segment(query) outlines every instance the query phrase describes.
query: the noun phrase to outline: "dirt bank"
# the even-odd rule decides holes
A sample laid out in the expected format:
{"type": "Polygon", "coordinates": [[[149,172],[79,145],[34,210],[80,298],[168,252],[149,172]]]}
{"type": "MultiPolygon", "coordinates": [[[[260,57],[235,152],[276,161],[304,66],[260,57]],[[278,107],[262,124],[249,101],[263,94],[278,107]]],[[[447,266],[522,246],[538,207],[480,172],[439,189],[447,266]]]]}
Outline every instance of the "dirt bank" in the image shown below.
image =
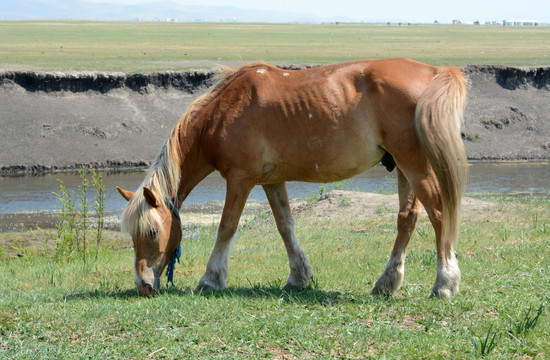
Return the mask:
{"type": "MultiPolygon", "coordinates": [[[[214,83],[215,69],[194,71],[128,75],[120,73],[62,73],[0,72],[0,175],[73,170],[83,163],[106,169],[124,169],[148,166],[175,124],[192,101],[214,83]]],[[[469,158],[475,161],[521,160],[550,160],[550,68],[513,68],[493,66],[471,66],[464,69],[471,82],[464,135],[469,158]]]]}

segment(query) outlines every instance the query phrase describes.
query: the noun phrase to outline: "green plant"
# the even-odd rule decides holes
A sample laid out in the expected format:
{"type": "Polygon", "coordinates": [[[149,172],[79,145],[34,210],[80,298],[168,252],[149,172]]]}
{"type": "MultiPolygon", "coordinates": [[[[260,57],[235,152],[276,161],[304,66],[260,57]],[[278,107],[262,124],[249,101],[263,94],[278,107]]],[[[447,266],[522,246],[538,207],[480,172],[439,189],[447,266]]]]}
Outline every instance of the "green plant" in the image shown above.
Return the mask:
{"type": "Polygon", "coordinates": [[[351,205],[351,201],[350,198],[346,197],[342,197],[339,204],[339,207],[343,208],[344,207],[349,207],[351,205]]]}
{"type": "Polygon", "coordinates": [[[90,185],[89,181],[87,177],[89,168],[82,166],[78,171],[82,183],[78,186],[77,198],[79,203],[79,213],[77,216],[77,224],[75,237],[76,241],[76,250],[82,258],[83,262],[86,263],[88,222],[89,204],[87,197],[88,189],[90,185]]]}
{"type": "Polygon", "coordinates": [[[494,350],[497,345],[498,341],[498,336],[497,332],[492,330],[494,323],[489,328],[485,337],[479,337],[474,335],[473,343],[476,355],[483,357],[488,355],[494,350]]]}
{"type": "Polygon", "coordinates": [[[462,134],[462,138],[465,140],[472,142],[476,142],[481,140],[481,135],[478,133],[473,133],[463,132],[462,134]]]}
{"type": "Polygon", "coordinates": [[[533,229],[542,233],[543,234],[550,233],[550,224],[545,222],[540,222],[538,213],[536,213],[535,216],[535,218],[533,222],[533,229]]]}
{"type": "MultiPolygon", "coordinates": [[[[74,256],[78,256],[85,264],[87,261],[87,254],[89,250],[88,235],[91,225],[89,222],[89,210],[88,191],[90,186],[89,171],[87,167],[82,166],[78,172],[82,183],[77,188],[76,194],[74,189],[67,189],[63,181],[59,180],[60,184],[58,193],[53,194],[60,205],[55,230],[55,234],[50,234],[49,238],[53,238],[56,244],[55,256],[58,260],[62,260],[69,262],[74,256]]],[[[97,219],[95,237],[95,246],[96,252],[95,257],[97,260],[99,245],[104,227],[104,201],[105,197],[102,179],[102,175],[91,168],[90,173],[92,176],[92,185],[95,191],[95,200],[93,206],[97,219]]]]}
{"type": "Polygon", "coordinates": [[[544,299],[540,305],[535,315],[531,316],[532,307],[530,305],[529,307],[521,319],[516,321],[508,315],[510,321],[510,325],[509,334],[510,334],[516,337],[521,336],[526,334],[537,326],[540,317],[543,311],[544,303],[544,299]]]}
{"type": "Polygon", "coordinates": [[[99,246],[102,238],[104,226],[104,213],[105,205],[104,207],[105,197],[105,189],[103,183],[103,174],[99,172],[92,168],[89,169],[92,175],[92,181],[93,187],[95,191],[94,202],[93,206],[97,220],[95,236],[95,245],[96,249],[95,254],[95,258],[97,261],[99,246]]]}
{"type": "Polygon", "coordinates": [[[332,183],[329,186],[329,191],[334,190],[340,190],[347,191],[351,191],[351,186],[352,178],[348,179],[332,183]]]}
{"type": "Polygon", "coordinates": [[[499,232],[503,241],[508,241],[510,237],[510,233],[511,233],[509,228],[505,227],[503,227],[499,232]]]}
{"type": "Polygon", "coordinates": [[[76,227],[76,208],[75,210],[76,197],[73,189],[68,191],[63,181],[57,180],[60,182],[59,187],[59,193],[53,193],[60,206],[55,229],[56,231],[54,238],[56,245],[55,257],[59,260],[66,257],[66,261],[70,261],[72,255],[74,250],[76,227]]]}

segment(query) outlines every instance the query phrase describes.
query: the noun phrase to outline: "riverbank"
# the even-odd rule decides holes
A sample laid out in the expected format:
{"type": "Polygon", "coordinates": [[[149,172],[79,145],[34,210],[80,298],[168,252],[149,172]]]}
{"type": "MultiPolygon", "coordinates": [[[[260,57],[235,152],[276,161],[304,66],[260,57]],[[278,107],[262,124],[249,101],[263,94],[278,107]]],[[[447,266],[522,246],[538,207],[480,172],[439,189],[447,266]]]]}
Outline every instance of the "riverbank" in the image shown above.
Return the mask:
{"type": "MultiPolygon", "coordinates": [[[[205,92],[215,81],[216,69],[181,72],[138,74],[79,72],[66,73],[0,72],[0,175],[72,171],[84,164],[108,170],[145,168],[149,166],[173,127],[193,100],[205,92]]],[[[550,68],[517,68],[494,66],[468,66],[463,70],[471,81],[463,135],[470,161],[508,161],[513,160],[550,161],[550,68]]]]}

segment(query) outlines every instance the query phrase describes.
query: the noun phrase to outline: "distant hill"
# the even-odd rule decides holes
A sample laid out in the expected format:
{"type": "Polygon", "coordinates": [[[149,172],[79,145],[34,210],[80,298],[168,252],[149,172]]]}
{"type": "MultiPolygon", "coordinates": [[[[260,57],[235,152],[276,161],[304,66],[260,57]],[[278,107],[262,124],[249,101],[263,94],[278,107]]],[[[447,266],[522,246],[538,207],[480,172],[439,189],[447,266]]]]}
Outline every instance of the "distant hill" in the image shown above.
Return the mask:
{"type": "Polygon", "coordinates": [[[276,23],[298,23],[349,22],[354,20],[343,17],[334,17],[326,18],[304,13],[298,13],[283,11],[270,11],[250,10],[227,6],[182,5],[171,1],[162,1],[129,5],[119,5],[95,3],[83,1],[62,1],[50,0],[46,2],[39,0],[3,0],[0,9],[0,20],[55,20],[59,19],[82,20],[135,21],[219,22],[253,22],[276,23]]]}

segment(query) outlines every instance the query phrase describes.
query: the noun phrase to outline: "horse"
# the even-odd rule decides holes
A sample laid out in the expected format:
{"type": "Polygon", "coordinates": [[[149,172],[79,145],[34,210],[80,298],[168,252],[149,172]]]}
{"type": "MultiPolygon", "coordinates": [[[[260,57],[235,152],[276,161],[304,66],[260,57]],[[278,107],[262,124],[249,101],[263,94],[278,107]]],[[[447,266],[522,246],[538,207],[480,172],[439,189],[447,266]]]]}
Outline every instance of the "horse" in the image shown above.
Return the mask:
{"type": "Polygon", "coordinates": [[[162,272],[178,248],[182,237],[182,225],[177,211],[194,187],[213,171],[218,171],[227,183],[225,201],[214,247],[196,290],[218,290],[227,287],[229,250],[237,230],[240,217],[250,192],[256,184],[263,187],[288,256],[290,273],[283,291],[307,289],[312,277],[311,267],[297,239],[285,183],[291,181],[326,183],[351,178],[382,162],[389,168],[397,167],[399,205],[396,239],[385,270],[375,284],[371,294],[391,295],[399,289],[403,280],[406,251],[423,205],[435,232],[437,256],[437,275],[430,296],[448,300],[458,292],[461,276],[455,252],[457,243],[461,200],[467,175],[467,161],[461,133],[468,84],[459,68],[435,67],[407,59],[363,60],[299,70],[285,70],[263,63],[247,64],[238,70],[227,68],[220,73],[220,80],[210,91],[193,102],[171,132],[137,191],[117,190],[128,202],[123,214],[123,226],[132,236],[135,254],[135,283],[140,295],[153,295],[159,291],[162,272]]]}

